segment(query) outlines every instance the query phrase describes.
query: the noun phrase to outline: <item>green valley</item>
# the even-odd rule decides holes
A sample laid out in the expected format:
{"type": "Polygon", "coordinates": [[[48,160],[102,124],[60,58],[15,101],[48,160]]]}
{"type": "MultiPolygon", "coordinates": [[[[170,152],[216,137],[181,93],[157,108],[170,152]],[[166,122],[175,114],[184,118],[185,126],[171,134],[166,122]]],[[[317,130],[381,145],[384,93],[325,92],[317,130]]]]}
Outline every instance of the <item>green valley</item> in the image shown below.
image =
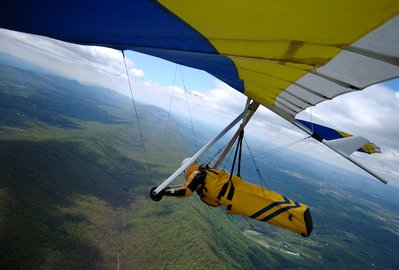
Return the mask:
{"type": "Polygon", "coordinates": [[[241,234],[239,230],[217,209],[209,209],[193,197],[184,203],[172,200],[156,204],[148,196],[149,189],[175,168],[186,155],[179,132],[169,122],[168,136],[158,136],[165,133],[166,113],[154,107],[142,105],[138,108],[150,162],[151,172],[147,171],[136,121],[132,114],[130,100],[111,91],[87,86],[52,76],[1,66],[1,99],[0,170],[1,174],[0,189],[0,269],[109,269],[113,268],[128,269],[190,268],[194,267],[210,269],[253,268],[267,260],[277,263],[270,255],[263,253],[261,248],[241,234]]]}
{"type": "MultiPolygon", "coordinates": [[[[398,269],[399,261],[396,255],[399,251],[398,189],[388,189],[363,177],[303,156],[300,163],[297,152],[287,152],[259,162],[271,188],[293,199],[310,205],[314,224],[314,233],[308,239],[290,232],[237,216],[227,216],[223,209],[207,207],[196,196],[183,200],[165,198],[155,204],[149,197],[149,190],[169,175],[192,150],[188,142],[192,130],[186,130],[187,125],[173,116],[167,125],[168,113],[154,106],[137,104],[150,170],[148,168],[131,100],[109,89],[86,85],[59,77],[0,64],[0,269],[337,269],[398,269]]],[[[257,178],[254,170],[243,168],[245,176],[255,182],[257,178]]]]}

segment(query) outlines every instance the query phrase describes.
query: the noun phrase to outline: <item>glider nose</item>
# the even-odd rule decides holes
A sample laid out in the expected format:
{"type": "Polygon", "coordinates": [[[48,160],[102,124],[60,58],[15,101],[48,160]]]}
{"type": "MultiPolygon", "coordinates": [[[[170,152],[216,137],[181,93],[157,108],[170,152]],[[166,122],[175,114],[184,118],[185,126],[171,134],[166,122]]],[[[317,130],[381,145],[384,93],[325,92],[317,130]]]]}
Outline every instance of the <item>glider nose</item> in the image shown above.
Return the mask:
{"type": "Polygon", "coordinates": [[[313,229],[313,223],[309,208],[304,212],[304,219],[306,227],[306,229],[307,233],[305,234],[300,234],[305,237],[309,237],[313,229]]]}

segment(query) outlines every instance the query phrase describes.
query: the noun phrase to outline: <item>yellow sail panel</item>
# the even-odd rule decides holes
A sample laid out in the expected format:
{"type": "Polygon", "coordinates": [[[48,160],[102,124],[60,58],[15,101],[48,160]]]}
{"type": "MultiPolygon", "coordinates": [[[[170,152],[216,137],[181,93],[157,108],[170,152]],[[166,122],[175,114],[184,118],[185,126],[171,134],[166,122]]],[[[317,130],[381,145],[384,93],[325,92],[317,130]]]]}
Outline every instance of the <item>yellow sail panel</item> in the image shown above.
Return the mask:
{"type": "MultiPolygon", "coordinates": [[[[377,153],[376,146],[372,143],[368,143],[361,147],[361,148],[363,151],[369,154],[377,153]]],[[[336,132],[340,134],[343,137],[348,137],[353,136],[353,135],[346,133],[342,131],[336,130],[336,132]]]]}
{"type": "MultiPolygon", "coordinates": [[[[348,1],[344,0],[326,1],[311,0],[305,1],[283,1],[265,0],[243,1],[195,1],[159,0],[161,4],[196,30],[209,41],[219,54],[229,57],[235,65],[239,77],[244,83],[244,94],[265,105],[276,105],[293,115],[298,112],[299,103],[293,104],[285,99],[285,93],[295,81],[295,87],[305,95],[295,95],[289,98],[313,105],[314,98],[308,99],[309,96],[323,100],[363,87],[356,82],[365,76],[351,70],[343,71],[342,62],[347,66],[360,64],[365,65],[360,58],[346,58],[341,56],[339,62],[333,60],[354,43],[388,21],[399,13],[399,2],[395,0],[382,1],[372,0],[362,0],[348,1]],[[304,69],[297,69],[292,65],[305,65],[304,69]],[[256,83],[263,83],[265,87],[258,87],[256,83]],[[308,77],[310,71],[318,73],[308,77]],[[335,78],[335,72],[339,78],[335,78]]],[[[373,77],[367,76],[376,82],[384,78],[380,76],[373,77]]],[[[396,68],[385,73],[395,77],[396,68]]],[[[380,69],[389,70],[384,65],[380,69]]]]}
{"type": "Polygon", "coordinates": [[[256,100],[260,103],[265,105],[266,104],[274,104],[277,96],[284,90],[276,88],[270,87],[261,87],[258,85],[251,84],[251,82],[245,82],[245,94],[252,99],[256,100]]]}
{"type": "Polygon", "coordinates": [[[264,74],[257,71],[253,71],[241,68],[237,68],[241,79],[245,81],[245,83],[250,82],[256,83],[262,85],[266,87],[270,86],[282,89],[282,90],[288,87],[291,83],[290,81],[285,80],[277,78],[274,77],[267,74],[264,74]]]}
{"type": "Polygon", "coordinates": [[[369,154],[377,153],[376,149],[374,145],[375,144],[371,144],[369,143],[361,147],[362,150],[369,154]]]}
{"type": "Polygon", "coordinates": [[[342,136],[342,137],[346,137],[353,136],[353,135],[343,132],[344,131],[334,130],[342,136]]]}
{"type": "Polygon", "coordinates": [[[329,46],[307,43],[300,41],[271,41],[255,40],[257,41],[249,40],[228,40],[210,40],[219,53],[233,58],[233,56],[239,56],[247,58],[274,60],[286,63],[303,63],[318,67],[323,65],[326,63],[340,51],[339,47],[329,46]]]}
{"type": "MultiPolygon", "coordinates": [[[[174,0],[160,0],[159,2],[168,9],[198,31],[212,42],[221,40],[278,41],[290,41],[294,40],[317,44],[334,45],[343,45],[352,43],[386,21],[398,12],[398,0],[383,1],[371,0],[357,0],[349,1],[343,0],[327,1],[311,0],[298,2],[294,0],[288,1],[263,0],[241,1],[232,1],[224,0],[218,1],[206,0],[200,1],[188,0],[184,1],[174,0]]],[[[224,48],[216,48],[220,51],[224,48]]]]}
{"type": "Polygon", "coordinates": [[[244,58],[242,57],[231,57],[239,70],[243,69],[259,73],[260,74],[264,74],[280,79],[290,82],[294,82],[311,70],[314,70],[314,67],[310,65],[294,63],[284,63],[276,61],[265,60],[244,58]]]}

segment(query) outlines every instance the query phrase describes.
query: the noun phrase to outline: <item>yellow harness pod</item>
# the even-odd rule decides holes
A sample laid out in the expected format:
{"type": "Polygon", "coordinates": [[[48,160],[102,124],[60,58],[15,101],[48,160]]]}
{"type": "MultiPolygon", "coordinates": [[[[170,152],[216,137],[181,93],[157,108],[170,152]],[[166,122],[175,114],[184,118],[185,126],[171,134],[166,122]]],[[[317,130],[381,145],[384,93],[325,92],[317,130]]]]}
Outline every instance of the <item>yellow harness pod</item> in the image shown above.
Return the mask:
{"type": "Polygon", "coordinates": [[[214,206],[223,205],[227,207],[227,214],[239,214],[247,216],[254,219],[287,229],[305,236],[310,236],[312,229],[312,219],[309,211],[309,207],[305,205],[289,199],[280,194],[249,183],[237,176],[233,176],[229,182],[230,175],[224,171],[219,169],[208,169],[201,196],[201,199],[208,204],[214,206]]]}
{"type": "Polygon", "coordinates": [[[185,174],[186,182],[183,186],[164,189],[163,195],[180,198],[189,197],[196,190],[203,202],[213,207],[217,207],[223,204],[227,209],[227,214],[238,214],[242,215],[296,232],[304,236],[310,236],[312,229],[312,220],[308,206],[289,199],[277,193],[247,182],[237,176],[230,177],[228,173],[220,169],[213,169],[201,167],[196,161],[190,166],[185,174]]]}
{"type": "Polygon", "coordinates": [[[218,197],[223,187],[229,180],[229,174],[222,170],[218,169],[206,169],[206,176],[205,181],[201,190],[199,193],[201,200],[208,204],[208,205],[216,207],[222,204],[218,197]]]}

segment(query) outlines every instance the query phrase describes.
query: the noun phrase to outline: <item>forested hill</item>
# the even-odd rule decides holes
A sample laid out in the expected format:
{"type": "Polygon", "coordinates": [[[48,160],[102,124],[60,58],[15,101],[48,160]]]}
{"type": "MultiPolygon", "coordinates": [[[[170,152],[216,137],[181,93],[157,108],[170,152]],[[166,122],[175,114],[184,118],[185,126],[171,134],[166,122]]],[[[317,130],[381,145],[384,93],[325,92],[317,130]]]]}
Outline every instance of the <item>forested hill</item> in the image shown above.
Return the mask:
{"type": "MultiPolygon", "coordinates": [[[[314,226],[313,234],[307,239],[291,232],[245,218],[226,216],[223,209],[205,206],[196,195],[189,199],[179,200],[167,197],[156,203],[149,198],[149,189],[159,183],[179,166],[181,160],[193,153],[191,126],[172,117],[167,124],[168,113],[154,106],[136,104],[150,169],[149,173],[131,100],[108,89],[83,84],[52,75],[37,72],[37,68],[30,66],[29,70],[21,69],[23,62],[19,61],[17,66],[0,64],[0,269],[399,269],[399,192],[392,187],[378,184],[361,176],[290,151],[284,151],[272,156],[263,156],[257,162],[270,188],[290,198],[310,205],[314,226]]],[[[249,166],[244,152],[242,173],[257,184],[256,171],[249,166]]],[[[200,126],[203,133],[211,134],[205,126],[200,126]]],[[[202,134],[196,133],[203,142],[208,139],[202,134]]]]}
{"type": "Polygon", "coordinates": [[[213,269],[256,268],[268,261],[270,266],[278,265],[277,260],[263,251],[259,245],[245,237],[218,209],[209,209],[196,198],[186,200],[184,204],[177,200],[165,200],[157,204],[150,200],[148,194],[150,187],[158,183],[177,166],[186,155],[181,136],[172,118],[165,137],[167,113],[153,106],[137,105],[151,169],[149,174],[130,99],[109,90],[85,85],[58,77],[12,67],[0,64],[0,269],[156,269],[165,268],[190,269],[194,268],[213,269]]]}

